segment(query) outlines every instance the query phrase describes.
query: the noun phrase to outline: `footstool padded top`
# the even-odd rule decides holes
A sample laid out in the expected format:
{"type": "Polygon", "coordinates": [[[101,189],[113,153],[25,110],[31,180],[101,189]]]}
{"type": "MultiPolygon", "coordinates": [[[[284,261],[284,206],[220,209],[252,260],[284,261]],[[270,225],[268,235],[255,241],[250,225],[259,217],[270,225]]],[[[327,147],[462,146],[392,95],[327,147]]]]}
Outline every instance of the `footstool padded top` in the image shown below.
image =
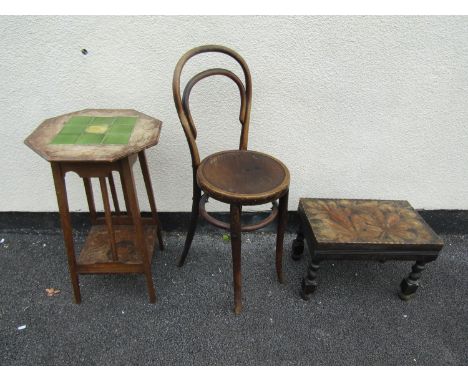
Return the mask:
{"type": "Polygon", "coordinates": [[[320,199],[301,198],[299,204],[299,211],[303,211],[309,223],[314,238],[318,244],[359,244],[371,246],[418,246],[440,250],[444,243],[407,201],[383,200],[320,199]]]}

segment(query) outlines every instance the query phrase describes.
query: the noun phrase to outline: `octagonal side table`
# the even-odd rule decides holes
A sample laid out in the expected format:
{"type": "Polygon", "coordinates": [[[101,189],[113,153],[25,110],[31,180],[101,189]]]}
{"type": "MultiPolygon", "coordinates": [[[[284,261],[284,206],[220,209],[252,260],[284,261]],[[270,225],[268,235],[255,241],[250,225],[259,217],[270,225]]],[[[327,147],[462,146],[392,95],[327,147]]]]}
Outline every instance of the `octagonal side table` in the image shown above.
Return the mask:
{"type": "Polygon", "coordinates": [[[81,300],[78,274],[124,273],[140,273],[145,275],[150,302],[154,303],[156,298],[151,269],[151,262],[156,243],[163,249],[162,235],[146,158],[144,150],[157,144],[159,139],[162,122],[156,119],[134,110],[86,109],[45,120],[25,141],[25,144],[45,159],[50,162],[54,181],[68,261],[75,302],[80,304],[81,300]],[[65,178],[67,172],[75,172],[82,178],[89,208],[92,226],[79,257],[75,255],[65,178]],[[140,165],[151,210],[151,218],[142,218],[140,211],[132,167],[138,158],[140,165]],[[91,177],[99,179],[104,209],[104,216],[96,212],[92,187],[91,177]],[[120,210],[113,176],[113,172],[119,172],[127,212],[120,210]],[[114,207],[112,212],[110,204],[107,183],[109,184],[114,207]]]}

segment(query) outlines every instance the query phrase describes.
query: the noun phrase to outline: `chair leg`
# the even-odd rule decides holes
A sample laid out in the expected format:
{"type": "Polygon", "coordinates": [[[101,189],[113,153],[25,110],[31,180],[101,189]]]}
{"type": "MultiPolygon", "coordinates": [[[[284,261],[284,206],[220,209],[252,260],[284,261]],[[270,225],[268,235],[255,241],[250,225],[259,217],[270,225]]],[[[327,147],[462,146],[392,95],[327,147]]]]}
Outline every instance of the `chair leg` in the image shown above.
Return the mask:
{"type": "Polygon", "coordinates": [[[279,199],[278,223],[277,228],[276,251],[276,269],[278,281],[283,284],[282,262],[284,235],[287,223],[288,211],[288,192],[283,196],[279,199]]]}
{"type": "Polygon", "coordinates": [[[234,297],[235,308],[234,309],[235,314],[239,314],[242,309],[241,284],[241,229],[240,212],[241,206],[234,204],[230,204],[230,223],[231,245],[232,249],[233,269],[234,297]]]}
{"type": "Polygon", "coordinates": [[[183,266],[190,248],[195,232],[198,220],[199,214],[199,207],[201,196],[201,189],[194,182],[193,199],[191,218],[190,223],[187,234],[183,251],[178,263],[178,268],[183,266]]]}

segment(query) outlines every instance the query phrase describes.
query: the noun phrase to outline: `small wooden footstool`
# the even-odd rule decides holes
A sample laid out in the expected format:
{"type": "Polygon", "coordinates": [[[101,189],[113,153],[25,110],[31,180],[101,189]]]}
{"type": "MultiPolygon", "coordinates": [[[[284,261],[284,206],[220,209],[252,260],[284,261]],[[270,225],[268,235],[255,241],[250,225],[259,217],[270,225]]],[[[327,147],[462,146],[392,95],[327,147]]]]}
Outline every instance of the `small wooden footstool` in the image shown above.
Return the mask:
{"type": "Polygon", "coordinates": [[[311,260],[306,277],[302,279],[301,297],[306,300],[317,288],[317,274],[320,262],[326,260],[375,260],[383,262],[389,260],[415,261],[410,274],[401,282],[399,295],[401,299],[407,300],[413,297],[419,285],[419,278],[427,263],[435,260],[443,246],[443,242],[407,201],[367,200],[323,199],[300,198],[298,210],[300,218],[300,226],[297,237],[293,242],[293,259],[299,260],[304,249],[304,238],[306,238],[311,257],[311,260]]]}

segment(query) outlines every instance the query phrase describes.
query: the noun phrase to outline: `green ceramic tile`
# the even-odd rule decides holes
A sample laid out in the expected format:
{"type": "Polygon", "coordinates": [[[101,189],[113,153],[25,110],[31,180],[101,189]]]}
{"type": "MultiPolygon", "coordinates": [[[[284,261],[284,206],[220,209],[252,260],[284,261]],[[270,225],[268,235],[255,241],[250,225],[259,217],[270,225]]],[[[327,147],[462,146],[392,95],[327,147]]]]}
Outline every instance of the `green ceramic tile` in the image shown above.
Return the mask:
{"type": "Polygon", "coordinates": [[[115,118],[113,117],[95,117],[90,124],[92,125],[96,125],[103,124],[109,125],[113,123],[115,118]]]}
{"type": "Polygon", "coordinates": [[[84,133],[76,140],[75,144],[100,144],[104,136],[104,134],[100,134],[84,133]]]}
{"type": "Polygon", "coordinates": [[[115,133],[116,134],[128,134],[132,132],[134,127],[131,125],[115,125],[115,124],[110,127],[109,132],[111,134],[115,133]]]}
{"type": "Polygon", "coordinates": [[[117,117],[114,123],[114,124],[125,125],[134,125],[137,119],[137,117],[117,117]]]}
{"type": "Polygon", "coordinates": [[[105,137],[102,143],[105,144],[128,144],[130,136],[130,134],[122,134],[108,133],[105,137]]]}
{"type": "Polygon", "coordinates": [[[80,136],[77,134],[73,134],[75,135],[69,134],[65,134],[63,135],[59,134],[55,136],[55,137],[51,142],[51,144],[74,144],[78,138],[80,136]]]}
{"type": "Polygon", "coordinates": [[[98,134],[106,134],[108,131],[110,126],[102,124],[97,125],[95,124],[91,124],[93,125],[86,126],[83,132],[83,133],[98,134]]]}
{"type": "Polygon", "coordinates": [[[138,117],[103,117],[81,116],[76,116],[69,119],[65,124],[61,131],[52,139],[51,144],[76,144],[80,145],[95,144],[128,144],[131,135],[138,117]]]}
{"type": "Polygon", "coordinates": [[[67,123],[62,129],[59,133],[59,135],[64,134],[80,134],[85,130],[86,126],[85,124],[83,125],[76,125],[67,123]]]}
{"type": "Polygon", "coordinates": [[[90,123],[94,117],[90,116],[73,116],[75,117],[71,117],[67,122],[67,124],[70,124],[81,125],[90,123]]]}
{"type": "Polygon", "coordinates": [[[120,122],[117,121],[115,122],[111,125],[112,127],[119,126],[127,126],[134,127],[134,123],[120,122]]]}

